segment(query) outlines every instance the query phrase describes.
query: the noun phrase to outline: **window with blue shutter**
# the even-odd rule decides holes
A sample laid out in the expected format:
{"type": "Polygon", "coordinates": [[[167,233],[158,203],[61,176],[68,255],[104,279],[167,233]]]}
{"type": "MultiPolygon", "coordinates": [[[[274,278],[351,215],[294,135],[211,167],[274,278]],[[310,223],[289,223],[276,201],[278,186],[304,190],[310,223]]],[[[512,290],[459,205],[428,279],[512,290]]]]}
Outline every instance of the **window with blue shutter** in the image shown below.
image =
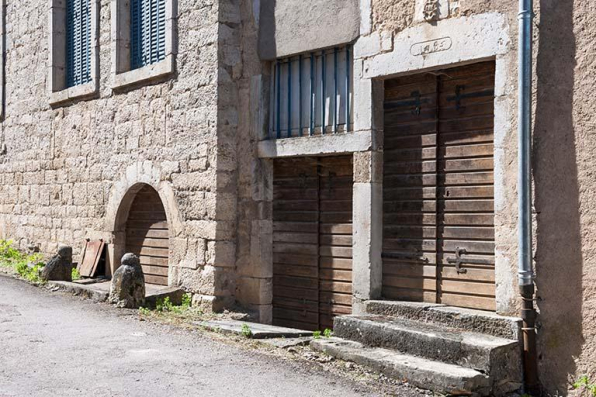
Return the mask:
{"type": "Polygon", "coordinates": [[[130,3],[131,28],[130,37],[131,70],[155,63],[165,59],[165,5],[166,0],[131,0],[130,3]]]}
{"type": "Polygon", "coordinates": [[[90,0],[66,0],[66,83],[67,87],[71,87],[87,83],[91,81],[91,13],[90,0]]]}

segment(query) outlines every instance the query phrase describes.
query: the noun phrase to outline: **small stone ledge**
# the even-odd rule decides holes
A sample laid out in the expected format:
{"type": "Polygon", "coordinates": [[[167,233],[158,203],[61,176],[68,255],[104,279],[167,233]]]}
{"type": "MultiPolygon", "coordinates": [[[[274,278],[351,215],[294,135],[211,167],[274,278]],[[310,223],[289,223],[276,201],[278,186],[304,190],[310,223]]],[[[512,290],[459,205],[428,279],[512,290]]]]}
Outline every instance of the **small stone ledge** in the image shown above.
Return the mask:
{"type": "Polygon", "coordinates": [[[310,136],[280,139],[273,139],[259,142],[258,147],[258,154],[260,158],[274,158],[291,157],[313,155],[322,155],[341,154],[366,151],[372,150],[373,146],[372,132],[369,130],[349,133],[328,134],[321,136],[310,136]]]}
{"type": "Polygon", "coordinates": [[[213,331],[225,333],[242,335],[244,326],[248,326],[251,332],[251,339],[286,338],[295,338],[312,336],[313,332],[309,331],[301,330],[258,323],[247,322],[234,320],[219,320],[217,321],[206,321],[193,323],[196,325],[207,329],[213,331]]]}
{"type": "Polygon", "coordinates": [[[114,74],[112,80],[112,90],[121,90],[145,83],[149,83],[165,79],[174,73],[175,69],[175,56],[172,54],[166,56],[166,58],[159,62],[137,69],[132,70],[122,73],[114,74]]]}
{"type": "Polygon", "coordinates": [[[74,295],[83,297],[98,302],[104,302],[108,300],[110,282],[105,282],[89,284],[84,284],[75,282],[57,281],[51,281],[47,283],[47,288],[55,290],[60,290],[71,293],[74,295]]]}
{"type": "MultiPolygon", "coordinates": [[[[51,290],[60,290],[98,302],[105,302],[108,298],[110,290],[110,281],[106,279],[95,280],[85,279],[71,282],[59,281],[48,281],[47,288],[51,290]]],[[[145,295],[146,305],[151,308],[155,307],[158,299],[164,299],[168,296],[174,305],[180,305],[185,291],[177,287],[169,287],[146,284],[146,291],[145,295]]]]}
{"type": "Polygon", "coordinates": [[[176,287],[166,287],[155,291],[148,286],[149,288],[146,293],[145,302],[145,306],[152,309],[156,308],[158,300],[165,300],[165,298],[169,298],[172,304],[177,306],[182,304],[182,300],[185,293],[183,289],[176,287]]]}

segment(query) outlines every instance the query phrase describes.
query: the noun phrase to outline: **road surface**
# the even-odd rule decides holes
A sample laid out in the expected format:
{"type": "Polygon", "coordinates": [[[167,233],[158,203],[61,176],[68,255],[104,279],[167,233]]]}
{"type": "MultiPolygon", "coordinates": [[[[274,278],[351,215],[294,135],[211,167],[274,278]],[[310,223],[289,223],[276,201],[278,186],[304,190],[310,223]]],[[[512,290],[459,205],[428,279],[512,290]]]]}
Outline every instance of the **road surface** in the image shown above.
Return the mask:
{"type": "Polygon", "coordinates": [[[164,325],[139,321],[137,316],[130,312],[34,287],[20,281],[0,275],[0,396],[161,396],[221,396],[234,397],[257,396],[325,396],[368,396],[379,395],[379,391],[323,371],[307,363],[288,360],[248,350],[212,339],[207,336],[164,325]]]}

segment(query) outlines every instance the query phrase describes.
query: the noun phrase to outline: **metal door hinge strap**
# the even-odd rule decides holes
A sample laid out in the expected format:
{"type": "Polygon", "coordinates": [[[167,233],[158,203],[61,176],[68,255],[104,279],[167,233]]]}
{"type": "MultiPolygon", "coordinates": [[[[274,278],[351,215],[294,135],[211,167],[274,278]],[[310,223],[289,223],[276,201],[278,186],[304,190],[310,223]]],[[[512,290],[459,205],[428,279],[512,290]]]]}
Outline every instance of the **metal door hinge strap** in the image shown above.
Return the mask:
{"type": "Polygon", "coordinates": [[[464,258],[461,256],[467,254],[467,250],[459,247],[455,248],[455,257],[451,257],[447,258],[448,263],[454,264],[458,274],[463,274],[467,273],[467,269],[463,269],[461,266],[462,263],[475,264],[480,264],[489,265],[492,263],[488,260],[468,258],[464,258]]]}
{"type": "Polygon", "coordinates": [[[421,99],[421,95],[419,91],[415,91],[411,93],[411,97],[415,99],[409,100],[394,102],[385,103],[384,108],[385,110],[389,110],[404,107],[414,107],[412,114],[416,115],[420,115],[421,111],[421,105],[429,101],[421,99]]]}
{"type": "Polygon", "coordinates": [[[418,254],[396,253],[391,253],[383,252],[382,254],[382,258],[394,259],[415,260],[419,260],[424,262],[428,262],[430,260],[426,257],[422,256],[418,254]]]}
{"type": "Polygon", "coordinates": [[[463,99],[485,97],[494,97],[494,89],[489,89],[478,92],[463,94],[466,88],[465,85],[456,85],[456,95],[447,97],[447,102],[456,101],[456,109],[459,110],[463,108],[461,103],[463,99]]]}

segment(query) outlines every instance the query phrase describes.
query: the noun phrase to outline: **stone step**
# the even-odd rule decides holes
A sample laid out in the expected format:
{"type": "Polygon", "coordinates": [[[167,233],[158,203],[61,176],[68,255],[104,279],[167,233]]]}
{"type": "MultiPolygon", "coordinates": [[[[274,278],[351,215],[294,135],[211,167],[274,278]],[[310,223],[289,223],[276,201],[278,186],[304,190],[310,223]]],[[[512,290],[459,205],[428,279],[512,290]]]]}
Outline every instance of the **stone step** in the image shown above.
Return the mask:
{"type": "Polygon", "coordinates": [[[373,300],[366,303],[366,313],[396,317],[428,323],[440,324],[448,327],[515,340],[520,340],[521,334],[521,319],[513,317],[500,316],[495,313],[490,312],[429,303],[373,300]]]}
{"type": "Polygon", "coordinates": [[[404,353],[474,369],[492,375],[502,375],[500,369],[509,372],[518,368],[520,359],[520,349],[517,341],[497,337],[489,335],[448,328],[434,324],[419,322],[392,317],[373,315],[351,315],[336,317],[334,325],[334,336],[362,343],[366,346],[387,348],[404,353]]]}
{"type": "Polygon", "coordinates": [[[323,352],[343,360],[350,361],[370,368],[396,380],[405,381],[412,385],[447,395],[473,395],[486,396],[491,395],[491,381],[487,375],[472,369],[404,354],[391,350],[380,348],[368,348],[358,342],[346,340],[335,338],[316,339],[311,342],[311,347],[315,350],[323,352]]]}

